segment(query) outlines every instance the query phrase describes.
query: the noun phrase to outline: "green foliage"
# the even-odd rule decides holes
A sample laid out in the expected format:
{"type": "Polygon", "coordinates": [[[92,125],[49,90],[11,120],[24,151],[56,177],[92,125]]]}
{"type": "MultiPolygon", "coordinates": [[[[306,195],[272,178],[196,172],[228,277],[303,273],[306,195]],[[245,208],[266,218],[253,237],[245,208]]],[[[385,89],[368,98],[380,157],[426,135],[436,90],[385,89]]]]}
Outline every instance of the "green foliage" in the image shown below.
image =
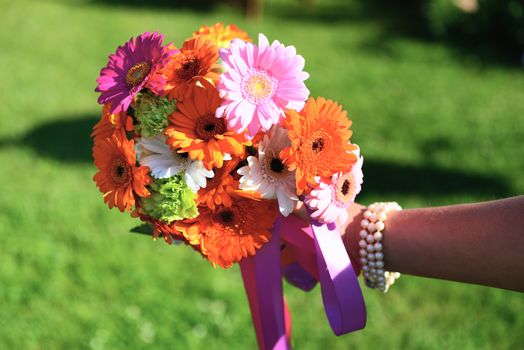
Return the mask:
{"type": "Polygon", "coordinates": [[[153,183],[150,185],[151,196],[146,198],[141,199],[143,207],[143,213],[164,222],[169,223],[173,221],[197,217],[198,213],[197,207],[194,200],[196,195],[187,185],[182,175],[176,175],[166,179],[153,179],[153,183]]]}
{"type": "MultiPolygon", "coordinates": [[[[91,178],[97,169],[92,165],[90,131],[100,116],[100,106],[96,105],[95,80],[108,55],[131,36],[154,29],[166,33],[166,42],[174,41],[178,47],[202,24],[235,23],[254,36],[259,32],[294,47],[306,59],[307,83],[313,97],[321,95],[341,102],[353,122],[353,141],[359,144],[365,159],[363,191],[358,200],[365,204],[379,200],[396,200],[404,207],[430,206],[492,199],[524,193],[522,141],[524,137],[524,76],[521,69],[485,63],[471,56],[459,55],[447,46],[397,35],[374,18],[358,17],[344,8],[347,0],[316,1],[316,9],[295,0],[268,0],[263,23],[246,23],[242,12],[218,7],[202,13],[180,5],[184,1],[142,0],[142,7],[128,6],[125,1],[62,0],[58,1],[0,0],[0,66],[2,70],[0,125],[0,349],[256,349],[256,343],[239,269],[214,269],[188,246],[171,246],[128,231],[140,222],[116,210],[108,210],[91,178]],[[163,7],[146,7],[163,2],[163,7]]],[[[285,284],[285,294],[293,319],[293,340],[295,349],[520,349],[524,343],[524,306],[522,294],[488,288],[403,275],[387,295],[364,289],[368,315],[366,330],[336,338],[324,315],[319,287],[307,294],[285,284]]]]}
{"type": "Polygon", "coordinates": [[[454,36],[459,36],[465,39],[480,41],[493,41],[522,50],[524,46],[524,3],[519,0],[464,0],[460,1],[446,0],[424,0],[426,4],[426,12],[432,33],[439,38],[448,38],[454,36]]]}
{"type": "Polygon", "coordinates": [[[139,93],[132,105],[133,111],[133,115],[138,122],[137,129],[143,136],[152,137],[158,134],[164,130],[168,123],[168,116],[175,110],[175,101],[163,97],[157,96],[147,90],[146,92],[139,93]]]}

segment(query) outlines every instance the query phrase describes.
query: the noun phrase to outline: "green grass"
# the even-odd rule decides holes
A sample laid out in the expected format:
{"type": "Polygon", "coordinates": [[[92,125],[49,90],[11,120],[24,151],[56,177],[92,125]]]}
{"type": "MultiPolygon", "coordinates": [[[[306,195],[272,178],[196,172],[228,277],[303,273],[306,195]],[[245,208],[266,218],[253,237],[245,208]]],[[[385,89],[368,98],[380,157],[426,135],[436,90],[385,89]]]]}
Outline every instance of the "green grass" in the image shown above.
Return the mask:
{"type": "MultiPolygon", "coordinates": [[[[137,222],[116,211],[108,211],[91,178],[95,171],[91,162],[89,133],[100,112],[94,91],[95,80],[109,53],[131,36],[147,30],[160,30],[178,44],[202,23],[234,22],[255,34],[260,31],[287,44],[293,44],[306,59],[311,93],[336,99],[347,108],[353,121],[354,138],[365,156],[365,182],[360,201],[395,200],[408,207],[484,200],[524,193],[524,76],[520,69],[459,54],[456,49],[390,31],[379,16],[357,16],[357,7],[332,1],[313,10],[304,9],[302,1],[270,1],[264,23],[246,23],[240,12],[221,6],[200,11],[179,7],[111,6],[109,2],[0,0],[0,76],[0,289],[0,349],[143,349],[251,349],[256,344],[238,267],[217,271],[187,247],[169,246],[128,232],[137,222]]],[[[324,316],[319,288],[308,294],[286,286],[285,291],[294,320],[294,346],[298,349],[516,349],[524,343],[524,298],[518,293],[461,284],[404,276],[386,296],[365,289],[368,312],[367,329],[351,335],[334,337],[324,316]]]]}

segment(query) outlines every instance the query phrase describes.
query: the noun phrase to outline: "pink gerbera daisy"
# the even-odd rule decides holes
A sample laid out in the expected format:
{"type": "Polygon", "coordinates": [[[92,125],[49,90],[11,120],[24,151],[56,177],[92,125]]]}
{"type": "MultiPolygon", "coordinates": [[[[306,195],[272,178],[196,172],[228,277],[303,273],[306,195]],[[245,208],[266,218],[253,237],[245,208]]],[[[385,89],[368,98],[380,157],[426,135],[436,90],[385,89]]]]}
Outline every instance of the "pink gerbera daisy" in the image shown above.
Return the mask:
{"type": "Polygon", "coordinates": [[[217,88],[223,100],[221,105],[216,112],[217,117],[226,117],[229,128],[237,132],[241,132],[247,129],[248,136],[253,137],[260,129],[267,131],[284,117],[284,109],[302,110],[309,93],[304,82],[310,75],[303,71],[305,61],[302,56],[296,54],[296,49],[292,46],[286,47],[276,40],[270,46],[268,40],[263,34],[259,34],[259,46],[237,39],[232,41],[229,48],[219,50],[226,72],[222,74],[217,88]]]}
{"type": "MultiPolygon", "coordinates": [[[[304,201],[307,206],[312,210],[311,217],[322,223],[332,223],[338,220],[341,225],[348,220],[348,209],[351,203],[353,203],[357,194],[361,191],[361,185],[363,181],[363,174],[362,169],[363,161],[363,157],[359,157],[357,162],[354,164],[349,172],[345,173],[340,172],[335,174],[331,177],[331,182],[320,181],[319,185],[315,188],[306,196],[304,201]]],[[[355,153],[358,158],[359,154],[358,148],[355,153]]]]}
{"type": "Polygon", "coordinates": [[[118,47],[115,54],[110,55],[108,65],[101,70],[99,78],[97,80],[98,85],[95,91],[102,92],[97,101],[101,104],[106,104],[111,103],[111,113],[115,114],[127,110],[135,95],[142,89],[148,85],[149,78],[167,61],[171,54],[175,53],[174,47],[170,45],[166,46],[162,46],[162,42],[165,34],[151,33],[146,32],[138,36],[136,39],[132,38],[122,46],[118,47]]]}

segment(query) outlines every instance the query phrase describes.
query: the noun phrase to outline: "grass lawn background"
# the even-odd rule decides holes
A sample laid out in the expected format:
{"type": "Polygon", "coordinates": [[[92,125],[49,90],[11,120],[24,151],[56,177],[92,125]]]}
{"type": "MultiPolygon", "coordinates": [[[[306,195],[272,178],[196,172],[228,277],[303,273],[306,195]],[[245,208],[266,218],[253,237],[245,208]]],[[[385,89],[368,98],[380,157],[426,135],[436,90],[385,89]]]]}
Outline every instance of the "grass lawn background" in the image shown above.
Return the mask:
{"type": "MultiPolygon", "coordinates": [[[[251,349],[257,346],[238,268],[215,270],[189,248],[172,246],[127,232],[138,223],[114,210],[109,212],[91,178],[95,171],[91,158],[90,129],[100,115],[94,91],[97,74],[117,45],[144,31],[159,30],[178,45],[202,24],[236,23],[255,36],[260,31],[287,44],[293,44],[306,59],[306,69],[312,76],[307,82],[313,96],[322,95],[342,102],[353,121],[354,141],[360,145],[365,158],[365,181],[359,201],[366,204],[376,200],[395,200],[405,207],[424,206],[494,199],[524,193],[524,75],[520,68],[482,59],[447,46],[392,31],[381,16],[361,16],[357,3],[331,0],[310,10],[299,0],[270,0],[263,23],[246,23],[242,12],[226,7],[203,7],[198,9],[156,0],[148,8],[119,1],[12,1],[0,0],[0,165],[0,349],[187,349],[251,349]]],[[[319,288],[307,294],[285,285],[285,292],[293,317],[295,349],[444,349],[515,349],[524,344],[524,298],[521,294],[489,288],[404,276],[386,296],[364,289],[369,321],[365,331],[335,338],[324,315],[319,288]]]]}

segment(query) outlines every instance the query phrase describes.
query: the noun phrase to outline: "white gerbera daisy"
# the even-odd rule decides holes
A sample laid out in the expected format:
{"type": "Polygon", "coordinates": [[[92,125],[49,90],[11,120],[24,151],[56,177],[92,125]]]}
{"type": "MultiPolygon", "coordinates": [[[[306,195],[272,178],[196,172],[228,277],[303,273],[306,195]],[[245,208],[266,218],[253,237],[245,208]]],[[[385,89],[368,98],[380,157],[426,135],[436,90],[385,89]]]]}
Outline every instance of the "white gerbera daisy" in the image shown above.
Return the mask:
{"type": "Polygon", "coordinates": [[[214,178],[213,171],[205,169],[202,161],[188,159],[187,154],[174,153],[165,142],[165,138],[162,134],[154,137],[140,137],[136,143],[136,151],[138,160],[141,165],[148,166],[151,170],[151,175],[158,179],[168,178],[178,174],[183,171],[185,180],[189,188],[196,193],[201,188],[206,187],[206,178],[214,178]]]}
{"type": "Polygon", "coordinates": [[[243,167],[238,170],[238,174],[242,175],[239,186],[242,190],[258,192],[263,198],[270,199],[278,198],[279,210],[283,216],[288,216],[294,209],[297,201],[295,176],[294,172],[289,171],[280,158],[279,154],[282,149],[289,146],[290,142],[287,136],[287,130],[274,126],[270,131],[269,136],[265,135],[258,148],[258,158],[250,155],[247,159],[248,165],[243,167]]]}

